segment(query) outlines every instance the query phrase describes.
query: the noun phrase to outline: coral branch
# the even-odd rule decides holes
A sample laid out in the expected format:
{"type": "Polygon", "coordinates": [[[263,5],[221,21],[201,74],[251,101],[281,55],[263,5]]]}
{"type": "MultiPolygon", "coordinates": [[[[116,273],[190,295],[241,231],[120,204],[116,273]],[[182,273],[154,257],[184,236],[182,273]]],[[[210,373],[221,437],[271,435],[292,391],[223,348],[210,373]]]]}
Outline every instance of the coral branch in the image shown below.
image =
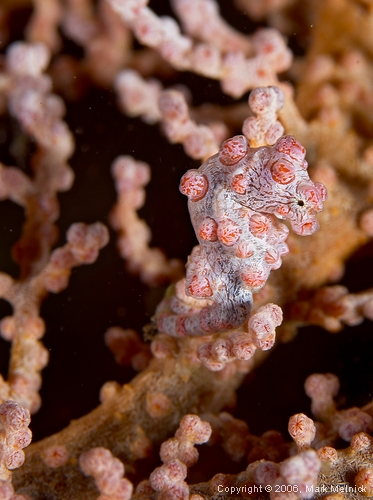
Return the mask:
{"type": "MultiPolygon", "coordinates": [[[[248,90],[257,86],[274,85],[278,82],[276,73],[284,71],[288,68],[291,62],[291,54],[284,44],[283,40],[275,30],[267,29],[258,31],[252,36],[251,43],[254,53],[253,57],[247,58],[243,52],[237,48],[233,50],[229,46],[224,48],[223,54],[214,46],[208,43],[193,43],[193,40],[181,34],[178,24],[170,17],[157,17],[153,11],[146,6],[148,2],[144,0],[128,2],[124,0],[107,0],[115,11],[119,14],[124,22],[135,34],[141,43],[159,50],[162,56],[176,68],[180,70],[192,70],[204,76],[221,80],[223,91],[235,97],[239,97],[248,90]]],[[[200,9],[201,17],[198,23],[203,23],[205,33],[206,26],[210,26],[211,32],[216,31],[216,16],[211,16],[208,9],[200,9]]]]}
{"type": "Polygon", "coordinates": [[[27,409],[12,401],[8,401],[0,405],[1,436],[0,471],[0,481],[8,481],[11,477],[11,470],[18,468],[22,465],[25,459],[24,453],[22,449],[27,447],[31,443],[32,433],[28,427],[30,423],[30,415],[27,409]]]}
{"type": "Polygon", "coordinates": [[[40,490],[52,497],[56,496],[55,485],[59,484],[59,495],[75,500],[81,498],[81,491],[85,490],[89,498],[94,498],[95,488],[93,484],[88,484],[81,472],[75,466],[76,461],[82,452],[96,446],[102,446],[111,450],[112,454],[120,459],[126,464],[132,464],[140,458],[148,457],[153,446],[160,444],[169,437],[169,429],[175,430],[183,416],[194,411],[201,413],[208,409],[216,413],[230,401],[235,390],[242,380],[243,374],[237,372],[232,377],[222,380],[216,373],[210,372],[198,364],[186,363],[174,358],[153,360],[145,370],[129,384],[125,385],[110,398],[88,415],[73,422],[63,431],[28,447],[25,465],[13,473],[13,483],[18,492],[24,494],[37,495],[40,490]],[[158,416],[145,411],[148,394],[156,392],[167,396],[172,404],[172,411],[158,416]],[[68,452],[69,460],[59,467],[45,466],[44,452],[56,446],[63,446],[68,452]],[[182,400],[177,401],[178,394],[183,394],[182,400]]]}
{"type": "Polygon", "coordinates": [[[112,170],[119,196],[118,203],[114,208],[111,214],[111,224],[120,234],[118,245],[121,256],[126,259],[128,268],[132,272],[140,274],[142,280],[149,285],[153,286],[164,281],[177,279],[181,274],[182,262],[177,259],[167,260],[161,249],[148,247],[152,235],[144,220],[139,219],[136,211],[143,205],[145,196],[144,187],[150,180],[150,167],[143,162],[139,162],[128,156],[119,156],[112,165],[112,170]]]}
{"type": "Polygon", "coordinates": [[[34,413],[39,409],[41,402],[38,392],[41,385],[40,371],[46,366],[49,354],[39,340],[45,334],[45,325],[43,320],[39,315],[40,304],[48,292],[58,293],[67,287],[70,274],[73,267],[94,262],[98,256],[99,249],[106,245],[109,237],[107,229],[103,224],[98,223],[87,226],[81,222],[71,226],[67,234],[68,243],[64,246],[53,251],[48,262],[40,273],[24,281],[14,281],[6,273],[0,273],[0,297],[8,301],[13,307],[13,315],[3,318],[0,323],[0,329],[2,337],[12,342],[12,347],[9,374],[9,382],[5,383],[1,378],[1,397],[2,401],[12,398],[34,413]]]}

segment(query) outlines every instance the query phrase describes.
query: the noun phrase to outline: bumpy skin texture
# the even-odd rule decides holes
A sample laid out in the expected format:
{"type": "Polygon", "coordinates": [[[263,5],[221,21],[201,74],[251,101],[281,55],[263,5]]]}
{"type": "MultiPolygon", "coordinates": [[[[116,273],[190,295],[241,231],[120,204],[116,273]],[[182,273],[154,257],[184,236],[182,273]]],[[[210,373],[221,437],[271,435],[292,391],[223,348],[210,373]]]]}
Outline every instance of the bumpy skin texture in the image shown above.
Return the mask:
{"type": "MultiPolygon", "coordinates": [[[[177,336],[188,335],[201,335],[235,328],[244,323],[252,309],[252,294],[263,287],[272,269],[278,269],[281,264],[281,257],[289,252],[285,242],[289,228],[276,219],[288,219],[295,233],[302,235],[310,235],[318,229],[316,214],[322,210],[326,195],[326,188],[320,183],[313,183],[308,176],[304,148],[291,136],[283,136],[271,147],[250,148],[245,137],[240,134],[224,142],[219,152],[208,160],[198,169],[189,170],[181,179],[180,189],[189,199],[188,204],[192,222],[200,245],[194,249],[187,266],[186,292],[190,297],[213,300],[213,304],[194,314],[180,315],[174,324],[177,336]]],[[[165,320],[162,327],[168,330],[165,320]]]]}

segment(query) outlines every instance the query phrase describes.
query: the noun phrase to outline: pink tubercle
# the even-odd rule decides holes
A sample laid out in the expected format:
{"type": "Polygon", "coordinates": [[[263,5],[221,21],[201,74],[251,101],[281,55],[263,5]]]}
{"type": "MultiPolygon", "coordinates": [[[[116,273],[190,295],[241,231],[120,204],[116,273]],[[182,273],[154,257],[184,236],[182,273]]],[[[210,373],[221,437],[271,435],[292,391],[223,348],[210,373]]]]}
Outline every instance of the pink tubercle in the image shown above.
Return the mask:
{"type": "Polygon", "coordinates": [[[202,298],[211,297],[213,294],[209,280],[205,277],[201,277],[194,275],[191,280],[187,287],[189,294],[194,297],[198,297],[202,298]]]}
{"type": "Polygon", "coordinates": [[[240,236],[241,230],[239,226],[235,222],[230,219],[226,219],[218,223],[217,235],[220,242],[226,246],[233,246],[238,240],[240,236]]]}
{"type": "Polygon", "coordinates": [[[214,219],[210,217],[206,217],[202,222],[198,230],[198,236],[204,240],[209,241],[217,241],[218,237],[217,232],[218,225],[214,219]]]}
{"type": "Polygon", "coordinates": [[[209,184],[207,179],[205,175],[201,174],[196,170],[189,170],[182,178],[180,184],[180,191],[189,198],[193,202],[199,201],[204,198],[208,190],[209,184]]]}
{"type": "Polygon", "coordinates": [[[232,166],[236,164],[245,157],[248,149],[248,145],[247,140],[244,136],[239,135],[227,140],[223,143],[221,148],[219,152],[219,159],[222,164],[226,166],[232,166]]]}

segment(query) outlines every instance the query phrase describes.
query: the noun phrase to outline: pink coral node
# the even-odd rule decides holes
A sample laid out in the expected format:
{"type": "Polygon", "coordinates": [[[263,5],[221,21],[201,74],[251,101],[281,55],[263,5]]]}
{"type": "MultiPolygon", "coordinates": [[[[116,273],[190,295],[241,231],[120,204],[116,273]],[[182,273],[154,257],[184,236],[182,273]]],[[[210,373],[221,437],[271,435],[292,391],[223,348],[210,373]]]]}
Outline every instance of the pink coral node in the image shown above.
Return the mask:
{"type": "Polygon", "coordinates": [[[174,459],[169,462],[157,468],[149,476],[151,487],[157,491],[167,490],[178,483],[184,480],[187,475],[187,466],[178,459],[174,459]]]}
{"type": "Polygon", "coordinates": [[[321,462],[313,448],[302,452],[297,455],[287,459],[280,464],[280,474],[287,484],[292,485],[297,485],[301,498],[311,498],[313,495],[312,488],[316,483],[321,466],[321,462]]]}
{"type": "Polygon", "coordinates": [[[280,469],[279,465],[273,462],[267,461],[261,461],[256,468],[254,474],[256,481],[260,484],[265,485],[269,485],[273,484],[275,480],[279,477],[279,469],[280,469]]]}
{"type": "Polygon", "coordinates": [[[20,405],[14,401],[7,401],[0,406],[0,417],[3,423],[4,427],[8,429],[13,432],[18,431],[24,429],[28,427],[30,423],[30,414],[28,410],[20,405]]]}
{"type": "Polygon", "coordinates": [[[288,428],[289,433],[299,447],[309,446],[314,439],[316,435],[316,428],[313,420],[309,418],[305,415],[301,413],[292,416],[289,421],[288,428]]]}
{"type": "Polygon", "coordinates": [[[373,446],[373,439],[371,436],[364,432],[359,432],[353,436],[350,442],[350,447],[356,451],[358,452],[370,450],[373,446]]]}
{"type": "Polygon", "coordinates": [[[8,469],[12,470],[21,467],[23,464],[25,459],[25,455],[23,451],[21,450],[15,450],[8,454],[5,454],[4,459],[5,464],[8,469]]]}
{"type": "Polygon", "coordinates": [[[248,329],[255,346],[263,350],[267,350],[273,345],[275,338],[275,330],[282,322],[283,317],[281,308],[275,304],[269,303],[259,308],[257,312],[249,318],[248,329]]]}
{"type": "Polygon", "coordinates": [[[195,444],[200,444],[204,443],[208,441],[211,435],[212,430],[210,424],[201,420],[197,415],[185,415],[181,421],[179,428],[176,432],[175,436],[179,438],[182,437],[195,444]]]}
{"type": "Polygon", "coordinates": [[[109,234],[107,228],[102,223],[98,222],[88,226],[83,223],[76,223],[71,225],[67,232],[67,238],[68,242],[71,246],[71,251],[77,261],[81,263],[92,263],[97,259],[99,250],[107,244],[109,240],[109,234]]]}
{"type": "Polygon", "coordinates": [[[8,439],[8,444],[9,444],[17,448],[21,448],[22,449],[26,447],[31,443],[32,439],[32,433],[30,429],[26,428],[12,434],[8,439]]]}
{"type": "Polygon", "coordinates": [[[336,396],[339,390],[340,385],[338,377],[335,375],[330,373],[324,374],[316,374],[318,373],[310,375],[305,382],[305,391],[307,395],[311,398],[323,399],[336,396]]]}
{"type": "Polygon", "coordinates": [[[359,471],[355,478],[355,484],[357,488],[361,491],[363,491],[364,496],[369,496],[373,495],[373,468],[369,467],[365,468],[364,468],[359,471]]]}
{"type": "Polygon", "coordinates": [[[350,441],[354,435],[360,432],[368,433],[372,431],[373,427],[373,420],[371,416],[367,413],[356,407],[341,412],[342,416],[342,421],[339,426],[338,431],[341,437],[346,441],[350,441]]]}
{"type": "Polygon", "coordinates": [[[109,450],[105,448],[101,447],[96,447],[98,448],[93,448],[81,454],[79,458],[79,464],[82,470],[85,474],[95,476],[103,473],[106,469],[108,461],[110,461],[112,456],[109,450]]]}
{"type": "Polygon", "coordinates": [[[254,113],[259,114],[265,113],[273,109],[278,112],[283,106],[284,102],[284,95],[282,91],[277,87],[273,86],[274,87],[257,88],[253,90],[250,94],[249,99],[249,103],[250,107],[254,113]]]}
{"type": "Polygon", "coordinates": [[[162,443],[160,451],[160,456],[163,462],[166,463],[176,458],[182,462],[188,467],[193,466],[198,460],[199,455],[197,450],[191,442],[184,440],[176,438],[172,438],[162,443]]]}
{"type": "Polygon", "coordinates": [[[338,453],[336,449],[332,447],[328,446],[325,446],[318,449],[317,454],[320,460],[330,462],[332,463],[337,461],[338,459],[338,453]]]}
{"type": "Polygon", "coordinates": [[[53,445],[48,447],[44,450],[43,457],[45,464],[49,467],[53,468],[57,468],[62,466],[66,464],[69,458],[69,453],[66,447],[62,445],[53,445]]]}
{"type": "Polygon", "coordinates": [[[232,344],[232,353],[234,357],[240,360],[248,360],[254,355],[256,348],[252,341],[251,336],[245,333],[241,332],[234,332],[228,337],[232,344]]]}

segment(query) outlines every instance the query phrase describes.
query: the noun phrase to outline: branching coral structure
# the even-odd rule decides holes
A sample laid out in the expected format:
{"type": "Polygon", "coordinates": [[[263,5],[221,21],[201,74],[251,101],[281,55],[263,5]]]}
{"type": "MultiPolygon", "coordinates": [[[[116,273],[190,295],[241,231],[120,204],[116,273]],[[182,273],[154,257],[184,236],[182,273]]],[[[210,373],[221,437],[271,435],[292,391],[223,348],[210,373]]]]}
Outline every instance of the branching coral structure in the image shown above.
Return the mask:
{"type": "MultiPolygon", "coordinates": [[[[361,500],[373,496],[373,403],[370,395],[344,396],[347,381],[327,367],[322,373],[311,355],[307,374],[299,368],[319,334],[327,344],[328,335],[373,319],[373,289],[364,268],[365,285],[349,286],[344,267],[354,252],[370,256],[373,231],[373,170],[372,3],[352,0],[288,1],[147,0],[19,0],[0,3],[0,212],[2,243],[0,247],[0,363],[0,500],[205,500],[238,498],[260,500],[361,500]],[[252,426],[261,404],[245,393],[258,372],[280,357],[278,373],[288,367],[281,357],[302,326],[323,327],[324,333],[301,334],[310,346],[300,356],[289,385],[269,413],[270,428],[252,426]],[[99,405],[79,414],[52,386],[72,379],[75,391],[92,389],[80,381],[71,361],[78,357],[80,371],[99,383],[93,390],[99,405]],[[61,318],[48,313],[48,305],[57,301],[81,320],[70,345],[61,318]],[[89,318],[84,318],[70,295],[75,283],[91,267],[91,274],[79,298],[87,303],[89,318]],[[59,353],[52,340],[67,346],[61,369],[52,372],[59,353]],[[11,246],[5,232],[16,213],[19,221],[11,246]],[[282,423],[276,418],[292,401],[292,406],[282,423]],[[97,292],[102,302],[97,307],[90,302],[97,292]],[[92,127],[95,135],[87,139],[84,129],[92,127]],[[99,346],[97,356],[90,348],[91,341],[99,346]],[[47,406],[51,397],[59,406],[47,406]]],[[[280,372],[259,387],[262,395],[280,392],[280,372]]],[[[343,366],[335,349],[328,354],[332,367],[343,366]]]]}

